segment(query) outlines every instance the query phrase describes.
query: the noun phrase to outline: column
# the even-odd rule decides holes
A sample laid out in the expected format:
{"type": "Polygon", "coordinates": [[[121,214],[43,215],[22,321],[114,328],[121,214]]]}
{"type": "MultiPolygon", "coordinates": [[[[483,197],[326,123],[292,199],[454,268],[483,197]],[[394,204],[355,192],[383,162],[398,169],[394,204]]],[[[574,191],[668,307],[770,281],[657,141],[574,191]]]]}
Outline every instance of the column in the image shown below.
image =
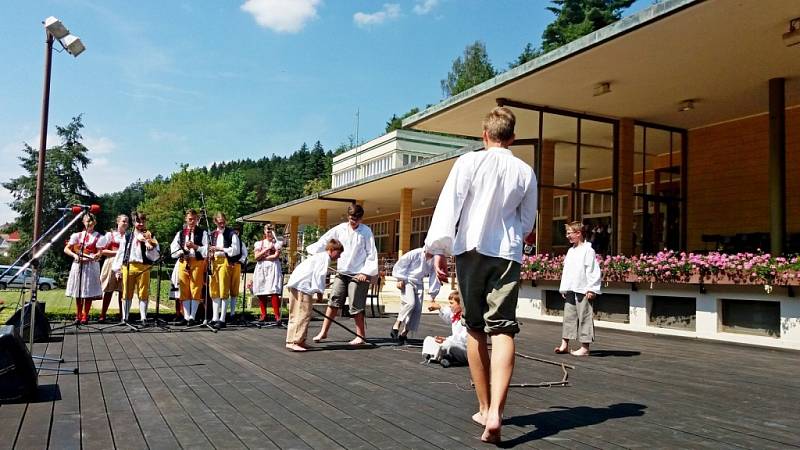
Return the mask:
{"type": "Polygon", "coordinates": [[[298,240],[299,216],[292,216],[290,220],[289,233],[289,253],[288,258],[290,271],[293,270],[297,263],[297,244],[298,240]]]}
{"type": "Polygon", "coordinates": [[[412,188],[401,188],[400,205],[399,232],[399,239],[398,258],[410,250],[410,243],[412,220],[412,188]]]}
{"type": "Polygon", "coordinates": [[[328,213],[327,209],[323,208],[321,208],[318,212],[318,219],[317,224],[320,229],[320,231],[324,233],[327,230],[328,226],[328,213]]]}
{"type": "Polygon", "coordinates": [[[634,119],[621,119],[619,124],[618,161],[618,177],[616,181],[618,208],[615,227],[616,245],[616,253],[622,255],[630,255],[633,251],[633,222],[634,210],[633,187],[635,136],[634,119]]]}
{"type": "MultiPolygon", "coordinates": [[[[542,187],[539,198],[539,208],[537,222],[537,253],[550,253],[552,250],[553,236],[553,205],[554,190],[550,187],[542,187]]],[[[539,183],[543,185],[552,186],[554,182],[554,170],[555,142],[544,140],[541,146],[541,170],[539,183]]]]}
{"type": "Polygon", "coordinates": [[[783,254],[786,235],[786,140],[785,117],[785,79],[781,78],[769,79],[769,164],[768,168],[769,192],[770,253],[775,256],[783,254]]]}

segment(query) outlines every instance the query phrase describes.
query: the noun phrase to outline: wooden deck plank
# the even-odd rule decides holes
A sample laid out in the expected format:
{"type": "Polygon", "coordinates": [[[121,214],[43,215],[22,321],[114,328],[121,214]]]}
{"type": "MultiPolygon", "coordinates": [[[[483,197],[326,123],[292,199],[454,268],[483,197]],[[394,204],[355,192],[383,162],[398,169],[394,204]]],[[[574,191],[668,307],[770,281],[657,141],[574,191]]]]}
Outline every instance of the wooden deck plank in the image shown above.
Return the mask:
{"type": "Polygon", "coordinates": [[[97,337],[93,334],[84,334],[78,337],[80,371],[78,376],[80,393],[81,419],[81,444],[84,449],[95,449],[99,450],[113,448],[114,444],[111,426],[105,406],[104,393],[97,368],[96,355],[94,351],[95,342],[102,337],[97,337]]]}

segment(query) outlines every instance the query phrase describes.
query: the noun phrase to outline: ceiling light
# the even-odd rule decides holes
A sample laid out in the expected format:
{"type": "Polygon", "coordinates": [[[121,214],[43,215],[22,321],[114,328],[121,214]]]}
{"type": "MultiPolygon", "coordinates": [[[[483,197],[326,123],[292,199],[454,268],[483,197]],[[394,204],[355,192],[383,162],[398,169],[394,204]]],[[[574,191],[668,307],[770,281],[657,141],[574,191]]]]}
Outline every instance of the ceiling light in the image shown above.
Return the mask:
{"type": "Polygon", "coordinates": [[[788,47],[800,44],[800,18],[794,18],[789,23],[789,31],[783,34],[783,40],[784,44],[788,47]]]}
{"type": "Polygon", "coordinates": [[[420,205],[424,207],[425,205],[426,207],[426,201],[427,200],[423,199],[420,201],[420,205]]]}
{"type": "Polygon", "coordinates": [[[611,92],[610,83],[611,82],[603,82],[595,85],[593,89],[593,96],[600,96],[611,92]]]}
{"type": "Polygon", "coordinates": [[[377,213],[375,214],[379,214],[377,215],[381,214],[381,208],[376,208],[375,212],[377,213]]]}
{"type": "Polygon", "coordinates": [[[51,16],[44,20],[44,25],[47,31],[57,39],[61,39],[68,35],[69,33],[68,29],[66,28],[60,20],[52,16],[51,16]]]}
{"type": "Polygon", "coordinates": [[[692,99],[688,99],[681,102],[680,102],[678,111],[681,112],[689,111],[694,109],[695,102],[696,101],[692,99]]]}

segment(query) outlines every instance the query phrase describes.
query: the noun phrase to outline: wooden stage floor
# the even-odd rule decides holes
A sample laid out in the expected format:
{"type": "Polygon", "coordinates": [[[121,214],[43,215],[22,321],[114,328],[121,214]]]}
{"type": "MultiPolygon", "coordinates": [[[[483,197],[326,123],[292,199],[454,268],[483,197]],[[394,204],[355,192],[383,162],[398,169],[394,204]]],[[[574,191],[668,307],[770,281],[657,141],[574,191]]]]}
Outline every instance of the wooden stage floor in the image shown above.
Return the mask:
{"type": "MultiPolygon", "coordinates": [[[[485,448],[478,438],[482,430],[469,420],[476,407],[466,367],[423,366],[419,349],[383,345],[352,350],[343,345],[351,336],[334,325],[331,341],[304,355],[285,351],[283,329],[227,328],[216,334],[207,331],[134,333],[120,332],[57,332],[49,343],[36,345],[36,353],[65,357],[65,367],[79,367],[79,375],[40,373],[40,398],[36,403],[0,405],[0,448],[44,449],[175,448],[305,448],[326,449],[485,448]]],[[[560,337],[560,325],[526,320],[517,341],[517,350],[525,355],[572,364],[569,387],[511,388],[503,434],[505,448],[787,448],[800,446],[800,353],[684,339],[599,330],[592,357],[580,358],[551,354],[560,337]]],[[[534,383],[560,380],[560,367],[518,357],[513,383],[534,383]]],[[[369,334],[384,344],[393,318],[368,319],[369,334]]],[[[450,328],[426,314],[420,334],[446,334],[450,328]]],[[[321,321],[310,326],[315,333],[321,321]]]]}

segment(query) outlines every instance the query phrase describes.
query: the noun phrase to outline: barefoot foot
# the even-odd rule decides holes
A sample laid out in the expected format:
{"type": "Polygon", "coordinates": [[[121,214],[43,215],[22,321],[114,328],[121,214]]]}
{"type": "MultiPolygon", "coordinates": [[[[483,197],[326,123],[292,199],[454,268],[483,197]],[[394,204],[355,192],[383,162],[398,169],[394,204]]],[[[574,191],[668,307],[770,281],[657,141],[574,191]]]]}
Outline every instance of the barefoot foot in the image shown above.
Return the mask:
{"type": "Polygon", "coordinates": [[[486,423],[484,431],[480,439],[484,442],[495,444],[499,444],[501,440],[501,433],[502,419],[498,416],[486,416],[486,423]]]}
{"type": "Polygon", "coordinates": [[[569,353],[573,356],[581,357],[584,356],[588,356],[590,352],[589,349],[585,348],[581,348],[579,349],[571,352],[569,353]]]}
{"type": "Polygon", "coordinates": [[[312,338],[313,342],[317,343],[321,342],[327,338],[327,337],[328,336],[321,333],[312,338]]]}
{"type": "Polygon", "coordinates": [[[303,346],[296,344],[289,344],[291,345],[287,345],[287,347],[290,351],[297,352],[303,352],[307,351],[307,348],[303,346]]]}
{"type": "Polygon", "coordinates": [[[348,342],[348,345],[353,346],[358,346],[366,344],[366,341],[362,339],[357,337],[352,340],[348,342]]]}
{"type": "Polygon", "coordinates": [[[472,420],[476,423],[480,425],[485,427],[486,423],[486,421],[484,415],[479,411],[472,415],[472,420]]]}

